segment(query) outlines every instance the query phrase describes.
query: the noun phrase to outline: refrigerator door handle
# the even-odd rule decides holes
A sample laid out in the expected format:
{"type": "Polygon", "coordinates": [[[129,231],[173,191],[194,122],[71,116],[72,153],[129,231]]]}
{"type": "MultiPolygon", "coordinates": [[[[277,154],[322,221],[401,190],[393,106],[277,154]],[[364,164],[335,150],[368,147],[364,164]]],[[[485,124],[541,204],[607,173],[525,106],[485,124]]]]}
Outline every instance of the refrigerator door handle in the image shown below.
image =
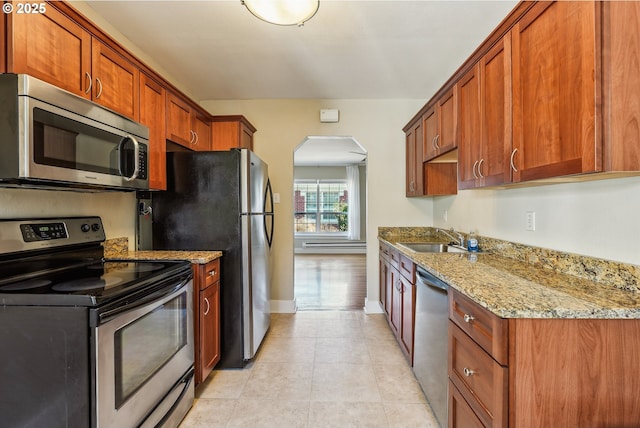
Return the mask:
{"type": "Polygon", "coordinates": [[[274,208],[273,203],[273,194],[271,185],[268,177],[265,189],[263,212],[264,212],[264,229],[269,249],[272,245],[273,236],[274,232],[274,217],[273,212],[274,208]],[[270,227],[267,226],[267,216],[270,222],[270,227]],[[269,201],[269,205],[267,208],[267,201],[269,201]]]}

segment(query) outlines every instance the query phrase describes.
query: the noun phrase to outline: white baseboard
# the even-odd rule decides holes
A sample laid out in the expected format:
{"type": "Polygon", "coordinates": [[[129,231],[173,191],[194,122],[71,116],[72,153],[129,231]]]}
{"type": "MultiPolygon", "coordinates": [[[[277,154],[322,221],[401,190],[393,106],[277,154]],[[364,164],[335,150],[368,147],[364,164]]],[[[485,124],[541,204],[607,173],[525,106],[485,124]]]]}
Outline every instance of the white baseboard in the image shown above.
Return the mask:
{"type": "Polygon", "coordinates": [[[382,309],[378,300],[371,300],[365,299],[365,304],[364,309],[365,313],[371,314],[378,313],[383,313],[382,309]]]}
{"type": "Polygon", "coordinates": [[[292,300],[270,300],[270,307],[271,313],[295,313],[297,310],[297,306],[295,298],[292,300]]]}

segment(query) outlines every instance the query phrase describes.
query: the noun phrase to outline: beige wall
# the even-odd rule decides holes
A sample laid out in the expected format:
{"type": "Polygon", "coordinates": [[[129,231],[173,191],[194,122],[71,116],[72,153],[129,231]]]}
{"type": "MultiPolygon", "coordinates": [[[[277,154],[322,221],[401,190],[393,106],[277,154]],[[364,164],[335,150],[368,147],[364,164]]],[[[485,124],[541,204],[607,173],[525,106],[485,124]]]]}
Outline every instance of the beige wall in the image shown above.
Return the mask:
{"type": "Polygon", "coordinates": [[[112,192],[86,193],[71,191],[60,191],[29,189],[0,188],[0,218],[4,219],[15,218],[29,218],[59,216],[100,216],[103,222],[105,233],[108,239],[119,237],[128,237],[130,246],[135,244],[136,199],[135,192],[112,192]]]}
{"type": "Polygon", "coordinates": [[[543,186],[517,189],[459,191],[457,196],[435,198],[434,220],[436,226],[451,227],[466,232],[474,230],[483,235],[536,246],[640,265],[640,223],[638,214],[640,210],[640,177],[543,186]],[[526,211],[535,211],[536,231],[525,231],[525,215],[526,211]],[[448,221],[443,220],[446,211],[448,221]]]}
{"type": "Polygon", "coordinates": [[[425,100],[260,100],[216,101],[202,101],[203,106],[215,114],[243,114],[258,129],[254,141],[256,153],[267,162],[274,191],[280,194],[281,203],[276,205],[276,230],[273,249],[273,282],[272,295],[274,310],[291,310],[294,297],[293,264],[293,216],[292,212],[293,174],[293,151],[308,135],[328,135],[353,136],[368,152],[367,174],[368,178],[367,261],[368,297],[367,310],[379,312],[378,297],[378,256],[377,227],[382,226],[426,226],[432,224],[433,201],[429,199],[408,199],[404,197],[405,160],[403,127],[423,104],[425,100]],[[336,108],[340,110],[340,123],[319,123],[319,112],[320,108],[336,108]]]}

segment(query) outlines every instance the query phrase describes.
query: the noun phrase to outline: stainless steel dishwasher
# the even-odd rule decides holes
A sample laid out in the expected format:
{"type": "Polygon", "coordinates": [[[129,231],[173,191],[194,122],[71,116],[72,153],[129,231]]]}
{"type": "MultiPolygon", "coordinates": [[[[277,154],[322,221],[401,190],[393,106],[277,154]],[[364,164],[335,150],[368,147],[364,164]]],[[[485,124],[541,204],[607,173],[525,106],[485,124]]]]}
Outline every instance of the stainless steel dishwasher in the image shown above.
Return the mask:
{"type": "Polygon", "coordinates": [[[441,427],[447,427],[448,373],[448,285],[434,275],[420,267],[417,267],[416,280],[416,301],[414,355],[414,362],[413,371],[426,396],[441,427]]]}

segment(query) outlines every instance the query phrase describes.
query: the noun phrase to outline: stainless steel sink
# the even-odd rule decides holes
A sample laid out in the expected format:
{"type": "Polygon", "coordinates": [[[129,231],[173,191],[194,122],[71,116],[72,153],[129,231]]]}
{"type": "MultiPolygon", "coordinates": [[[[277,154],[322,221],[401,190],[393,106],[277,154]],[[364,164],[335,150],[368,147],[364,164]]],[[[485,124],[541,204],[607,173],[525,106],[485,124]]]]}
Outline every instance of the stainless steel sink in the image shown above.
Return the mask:
{"type": "Polygon", "coordinates": [[[468,251],[464,248],[459,246],[449,244],[441,243],[396,243],[397,245],[402,247],[412,252],[421,253],[440,253],[444,252],[457,253],[465,253],[468,251]]]}

